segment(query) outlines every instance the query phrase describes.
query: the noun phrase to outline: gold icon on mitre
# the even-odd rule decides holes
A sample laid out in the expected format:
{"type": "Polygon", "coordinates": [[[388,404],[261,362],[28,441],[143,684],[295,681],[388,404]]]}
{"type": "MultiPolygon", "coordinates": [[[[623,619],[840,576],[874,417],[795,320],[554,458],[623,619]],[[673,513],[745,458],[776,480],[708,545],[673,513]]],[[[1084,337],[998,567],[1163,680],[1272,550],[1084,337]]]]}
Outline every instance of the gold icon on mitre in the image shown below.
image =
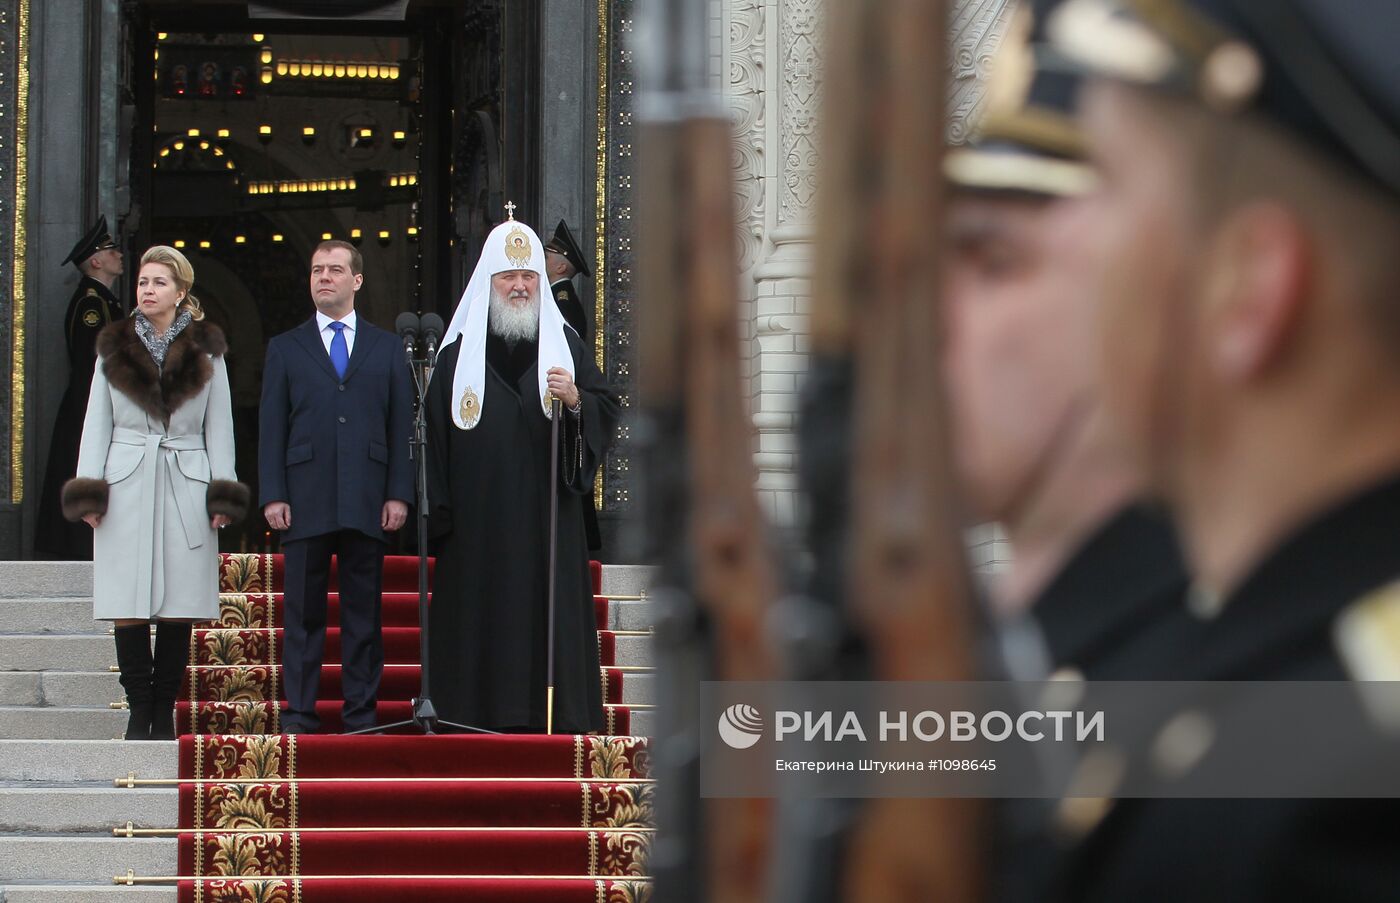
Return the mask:
{"type": "Polygon", "coordinates": [[[460,419],[466,429],[472,429],[478,424],[481,414],[481,408],[477,394],[472,388],[468,387],[461,397],[459,409],[460,419]]]}
{"type": "Polygon", "coordinates": [[[525,232],[517,224],[508,234],[505,241],[505,253],[508,259],[519,268],[527,268],[533,253],[531,243],[525,232]]]}

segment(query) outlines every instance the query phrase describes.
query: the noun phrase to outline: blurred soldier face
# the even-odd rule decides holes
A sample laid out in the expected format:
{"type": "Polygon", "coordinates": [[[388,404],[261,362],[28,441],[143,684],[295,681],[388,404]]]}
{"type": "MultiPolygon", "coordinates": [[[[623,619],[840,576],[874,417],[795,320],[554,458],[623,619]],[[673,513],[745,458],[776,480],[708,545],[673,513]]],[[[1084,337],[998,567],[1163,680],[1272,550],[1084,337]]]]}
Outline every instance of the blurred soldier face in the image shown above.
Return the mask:
{"type": "Polygon", "coordinates": [[[350,252],[343,248],[330,248],[318,251],[313,255],[311,267],[310,286],[313,300],[318,310],[335,318],[343,317],[353,309],[355,295],[363,283],[363,275],[353,272],[350,252]]]}
{"type": "Polygon", "coordinates": [[[1100,179],[1099,188],[1083,200],[1065,232],[1066,245],[1083,255],[1082,268],[1095,276],[1092,286],[1098,298],[1098,358],[1106,408],[1141,472],[1158,489],[1169,489],[1174,477],[1169,463],[1191,431],[1185,421],[1193,388],[1199,402],[1209,393],[1205,375],[1210,369],[1200,358],[1198,299],[1212,263],[1201,250],[1208,237],[1194,213],[1198,188],[1191,177],[1189,137],[1173,133],[1140,95],[1119,85],[1094,83],[1084,92],[1082,117],[1100,179]]]}
{"type": "Polygon", "coordinates": [[[1059,242],[1073,202],[1012,197],[1001,198],[955,195],[950,214],[950,250],[946,292],[948,343],[946,358],[956,462],[968,503],[981,520],[1009,519],[1073,436],[1086,415],[1092,371],[1093,301],[1059,242]]]}

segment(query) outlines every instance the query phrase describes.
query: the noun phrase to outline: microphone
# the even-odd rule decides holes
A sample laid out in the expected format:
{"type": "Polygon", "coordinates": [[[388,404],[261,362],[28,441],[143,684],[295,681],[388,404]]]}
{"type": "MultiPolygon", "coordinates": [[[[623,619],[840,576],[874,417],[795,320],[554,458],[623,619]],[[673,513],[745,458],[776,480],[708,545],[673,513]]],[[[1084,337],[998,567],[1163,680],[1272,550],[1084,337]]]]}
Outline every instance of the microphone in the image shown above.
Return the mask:
{"type": "Polygon", "coordinates": [[[403,342],[404,349],[406,356],[410,362],[412,361],[420,327],[420,317],[414,312],[403,312],[396,318],[395,330],[403,342]]]}
{"type": "Polygon", "coordinates": [[[438,344],[445,330],[443,319],[438,314],[430,312],[422,316],[420,326],[421,334],[427,348],[426,356],[430,361],[435,358],[438,348],[438,344]]]}

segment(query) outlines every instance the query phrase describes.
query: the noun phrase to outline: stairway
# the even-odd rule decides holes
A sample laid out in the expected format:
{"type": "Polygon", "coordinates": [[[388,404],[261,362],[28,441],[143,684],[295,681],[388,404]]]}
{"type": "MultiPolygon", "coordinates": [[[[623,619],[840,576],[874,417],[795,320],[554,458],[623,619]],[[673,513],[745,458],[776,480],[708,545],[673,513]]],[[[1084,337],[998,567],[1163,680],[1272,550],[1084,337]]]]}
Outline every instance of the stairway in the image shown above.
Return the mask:
{"type": "MultiPolygon", "coordinates": [[[[633,880],[605,880],[606,873],[643,872],[649,834],[635,811],[639,792],[648,794],[646,742],[631,738],[353,738],[276,736],[278,671],[275,609],[280,600],[270,559],[258,559],[265,583],[223,597],[225,623],[195,637],[197,652],[180,715],[184,736],[179,742],[120,742],[127,713],[111,706],[121,698],[107,623],[91,621],[91,564],[60,562],[0,562],[0,903],[75,903],[80,900],[151,900],[300,899],[364,899],[457,899],[464,896],[530,901],[636,897],[646,886],[633,880]],[[250,743],[266,752],[276,746],[283,764],[298,761],[295,783],[273,772],[243,771],[272,779],[257,786],[269,793],[291,792],[298,819],[277,832],[218,832],[205,804],[203,823],[193,821],[195,798],[249,790],[251,782],[223,783],[214,767],[235,748],[245,754],[250,743]],[[289,843],[297,855],[275,873],[306,876],[292,889],[273,882],[185,882],[180,886],[113,886],[113,876],[211,875],[218,855],[237,858],[253,836],[270,850],[289,843]],[[348,886],[324,876],[377,864],[373,874],[405,874],[387,866],[406,862],[425,874],[413,884],[358,877],[348,886]],[[336,806],[350,793],[384,816],[362,825],[336,806]],[[187,733],[236,725],[269,733],[262,739],[187,733]],[[599,819],[593,830],[576,819],[589,794],[599,819]],[[356,774],[357,762],[382,762],[393,774],[356,774]],[[436,744],[438,765],[422,766],[424,743],[436,744]],[[255,627],[235,626],[260,612],[269,619],[255,627]],[[374,832],[325,830],[336,827],[375,827],[374,832]],[[239,654],[229,655],[232,637],[243,641],[239,654]],[[389,744],[354,750],[345,743],[389,744]]],[[[605,666],[600,673],[614,728],[645,736],[651,722],[650,604],[643,601],[597,599],[605,666]]],[[[416,634],[409,638],[417,603],[408,585],[390,585],[386,567],[385,626],[398,653],[388,659],[380,721],[398,718],[417,684],[416,634]]],[[[645,585],[645,568],[610,566],[601,569],[601,593],[636,597],[645,585]]],[[[339,668],[327,667],[322,684],[326,699],[338,696],[339,668]]],[[[258,866],[240,859],[232,863],[240,874],[258,866]]]]}

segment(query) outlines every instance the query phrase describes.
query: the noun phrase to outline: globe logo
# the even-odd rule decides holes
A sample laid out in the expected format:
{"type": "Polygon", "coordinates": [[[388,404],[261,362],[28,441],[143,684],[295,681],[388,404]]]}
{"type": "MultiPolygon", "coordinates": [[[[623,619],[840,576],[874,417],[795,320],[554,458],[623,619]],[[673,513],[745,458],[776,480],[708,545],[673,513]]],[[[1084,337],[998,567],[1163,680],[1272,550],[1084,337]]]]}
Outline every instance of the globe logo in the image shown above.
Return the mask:
{"type": "Polygon", "coordinates": [[[727,745],[735,749],[747,749],[755,745],[762,736],[763,724],[762,716],[754,707],[744,704],[736,704],[727,708],[721,715],[718,722],[718,729],[721,737],[727,745]]]}

